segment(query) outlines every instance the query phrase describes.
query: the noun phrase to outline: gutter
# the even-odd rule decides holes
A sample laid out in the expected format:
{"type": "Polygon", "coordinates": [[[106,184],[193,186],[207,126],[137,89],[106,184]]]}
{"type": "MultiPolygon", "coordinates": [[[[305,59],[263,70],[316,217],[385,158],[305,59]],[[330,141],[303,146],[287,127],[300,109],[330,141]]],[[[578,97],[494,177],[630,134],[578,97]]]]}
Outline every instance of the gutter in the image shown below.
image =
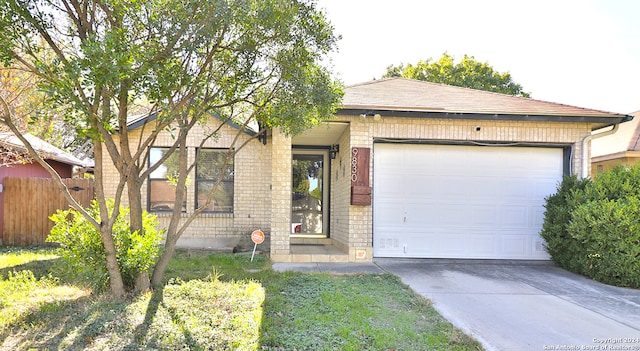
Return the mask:
{"type": "Polygon", "coordinates": [[[607,131],[595,134],[591,134],[585,137],[582,142],[582,178],[589,178],[589,172],[588,172],[590,161],[590,157],[587,157],[587,144],[591,142],[594,139],[599,138],[613,134],[619,129],[619,124],[614,124],[612,129],[607,131]]]}
{"type": "Polygon", "coordinates": [[[336,112],[336,115],[355,116],[362,116],[360,115],[372,116],[379,114],[385,117],[426,118],[470,120],[507,121],[542,122],[558,122],[581,123],[589,123],[595,126],[596,130],[615,124],[626,122],[631,120],[634,116],[616,114],[586,115],[576,115],[534,114],[501,113],[463,112],[445,111],[436,109],[422,110],[399,110],[392,107],[378,108],[361,108],[343,107],[336,112]]]}

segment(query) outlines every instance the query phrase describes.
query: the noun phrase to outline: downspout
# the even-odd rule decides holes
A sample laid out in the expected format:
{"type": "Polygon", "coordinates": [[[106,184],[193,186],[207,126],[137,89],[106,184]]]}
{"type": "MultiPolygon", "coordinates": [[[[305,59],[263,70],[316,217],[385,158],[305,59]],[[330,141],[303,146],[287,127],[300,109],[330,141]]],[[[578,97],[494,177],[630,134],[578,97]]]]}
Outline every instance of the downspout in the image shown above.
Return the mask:
{"type": "Polygon", "coordinates": [[[588,169],[589,169],[590,158],[591,157],[587,158],[587,144],[594,139],[603,137],[609,135],[613,134],[619,129],[619,124],[614,124],[612,129],[607,131],[595,134],[591,134],[585,137],[582,142],[582,177],[580,178],[585,178],[589,177],[588,169]]]}

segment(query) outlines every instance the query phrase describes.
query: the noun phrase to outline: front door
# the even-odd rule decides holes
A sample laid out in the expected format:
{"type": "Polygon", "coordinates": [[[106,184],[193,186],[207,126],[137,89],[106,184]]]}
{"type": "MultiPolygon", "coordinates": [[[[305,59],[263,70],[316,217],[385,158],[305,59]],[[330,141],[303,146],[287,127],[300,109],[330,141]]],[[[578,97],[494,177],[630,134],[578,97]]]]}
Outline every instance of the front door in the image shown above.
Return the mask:
{"type": "Polygon", "coordinates": [[[292,198],[291,231],[292,236],[309,237],[327,237],[328,231],[327,225],[328,193],[327,188],[328,173],[327,160],[328,152],[315,150],[293,150],[292,165],[292,198]]]}

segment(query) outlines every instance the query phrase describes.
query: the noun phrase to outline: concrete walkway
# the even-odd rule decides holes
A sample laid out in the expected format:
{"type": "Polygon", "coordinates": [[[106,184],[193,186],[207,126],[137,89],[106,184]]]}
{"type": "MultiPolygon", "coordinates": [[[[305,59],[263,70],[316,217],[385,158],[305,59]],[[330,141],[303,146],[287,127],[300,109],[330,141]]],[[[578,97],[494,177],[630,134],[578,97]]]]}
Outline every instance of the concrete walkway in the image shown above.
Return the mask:
{"type": "Polygon", "coordinates": [[[374,264],[274,264],[274,269],[321,272],[352,273],[374,273],[389,272],[397,275],[416,292],[431,300],[438,311],[453,324],[478,340],[489,350],[640,350],[640,290],[619,288],[601,284],[558,268],[548,262],[419,260],[378,259],[374,264]]]}
{"type": "Polygon", "coordinates": [[[276,271],[282,272],[287,271],[293,271],[313,273],[324,273],[349,274],[367,273],[368,274],[377,274],[386,273],[379,266],[374,263],[273,263],[272,268],[276,271]]]}

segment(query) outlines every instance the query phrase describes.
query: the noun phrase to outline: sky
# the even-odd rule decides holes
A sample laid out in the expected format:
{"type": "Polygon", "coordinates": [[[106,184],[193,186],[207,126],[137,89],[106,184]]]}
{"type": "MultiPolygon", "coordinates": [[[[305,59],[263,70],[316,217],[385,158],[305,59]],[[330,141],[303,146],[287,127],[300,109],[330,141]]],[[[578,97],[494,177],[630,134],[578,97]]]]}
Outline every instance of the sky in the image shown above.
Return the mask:
{"type": "Polygon", "coordinates": [[[513,80],[535,99],[618,113],[629,113],[640,110],[640,1],[634,0],[359,0],[318,0],[317,4],[342,38],[338,43],[338,51],[331,54],[329,64],[338,78],[348,85],[368,81],[382,76],[389,65],[414,63],[430,58],[437,60],[447,51],[458,63],[465,54],[481,62],[487,62],[499,73],[509,72],[513,80]]]}

